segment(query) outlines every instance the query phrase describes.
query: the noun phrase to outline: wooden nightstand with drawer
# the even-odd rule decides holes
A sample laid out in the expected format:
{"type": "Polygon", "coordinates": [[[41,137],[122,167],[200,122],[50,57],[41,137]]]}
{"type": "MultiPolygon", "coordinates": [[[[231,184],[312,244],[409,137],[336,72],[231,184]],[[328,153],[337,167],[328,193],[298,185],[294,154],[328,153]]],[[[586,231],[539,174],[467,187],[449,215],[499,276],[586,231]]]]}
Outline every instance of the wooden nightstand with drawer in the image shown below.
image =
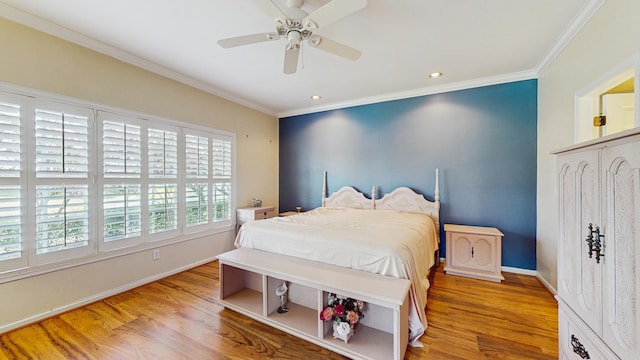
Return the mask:
{"type": "Polygon", "coordinates": [[[275,207],[269,206],[265,206],[261,207],[254,207],[236,208],[236,224],[237,230],[243,224],[250,221],[266,219],[273,218],[275,215],[275,207]]]}

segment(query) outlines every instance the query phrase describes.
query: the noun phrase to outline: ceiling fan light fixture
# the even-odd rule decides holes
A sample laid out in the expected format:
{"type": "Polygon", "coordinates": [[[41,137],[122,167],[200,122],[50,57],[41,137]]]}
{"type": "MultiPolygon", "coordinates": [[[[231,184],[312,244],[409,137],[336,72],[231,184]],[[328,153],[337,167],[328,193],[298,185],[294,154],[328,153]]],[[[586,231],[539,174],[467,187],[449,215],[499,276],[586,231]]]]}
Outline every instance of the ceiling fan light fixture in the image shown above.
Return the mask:
{"type": "Polygon", "coordinates": [[[435,79],[440,77],[444,74],[441,72],[433,72],[433,73],[428,74],[429,78],[435,79]]]}
{"type": "Polygon", "coordinates": [[[285,2],[287,7],[282,8],[273,0],[254,0],[255,4],[263,10],[275,23],[276,27],[275,32],[260,33],[238,36],[216,41],[222,48],[229,48],[286,38],[283,73],[292,74],[296,72],[303,42],[307,41],[310,46],[352,61],[356,60],[362,55],[360,51],[335,41],[313,34],[314,30],[342,19],[363,8],[367,5],[367,0],[352,0],[348,1],[330,0],[309,13],[302,9],[306,0],[281,0],[276,2],[280,3],[285,2]]]}

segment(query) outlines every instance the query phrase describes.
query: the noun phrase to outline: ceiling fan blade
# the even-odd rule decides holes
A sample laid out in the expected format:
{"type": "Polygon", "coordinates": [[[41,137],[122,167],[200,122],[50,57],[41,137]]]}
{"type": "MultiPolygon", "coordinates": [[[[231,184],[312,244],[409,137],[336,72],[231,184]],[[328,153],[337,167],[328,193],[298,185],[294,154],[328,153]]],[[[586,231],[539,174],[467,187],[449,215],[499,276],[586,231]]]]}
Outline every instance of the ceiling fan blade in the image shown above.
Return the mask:
{"type": "Polygon", "coordinates": [[[224,48],[230,48],[245,45],[267,41],[276,40],[280,38],[279,34],[273,33],[260,33],[254,34],[241,36],[230,38],[218,40],[219,45],[224,48]]]}
{"type": "Polygon", "coordinates": [[[325,37],[320,37],[318,42],[310,42],[310,45],[319,49],[339,56],[354,61],[358,59],[361,55],[361,51],[348,46],[325,37]]]}
{"type": "Polygon", "coordinates": [[[283,70],[284,74],[294,74],[297,70],[298,59],[300,50],[299,47],[293,47],[295,48],[285,50],[285,54],[283,70]]]}
{"type": "Polygon", "coordinates": [[[272,0],[253,0],[257,7],[258,7],[264,12],[272,18],[270,19],[286,19],[286,15],[282,11],[272,0]]]}
{"type": "Polygon", "coordinates": [[[321,28],[351,14],[367,6],[367,0],[333,0],[308,15],[304,20],[309,20],[319,28],[321,28]]]}

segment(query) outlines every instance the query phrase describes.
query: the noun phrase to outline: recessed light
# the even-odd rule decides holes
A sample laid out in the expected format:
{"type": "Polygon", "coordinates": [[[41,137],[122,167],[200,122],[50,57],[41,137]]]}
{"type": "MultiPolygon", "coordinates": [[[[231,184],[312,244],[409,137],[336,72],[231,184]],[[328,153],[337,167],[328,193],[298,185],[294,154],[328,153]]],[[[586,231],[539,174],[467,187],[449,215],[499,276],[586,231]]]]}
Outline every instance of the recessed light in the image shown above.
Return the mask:
{"type": "Polygon", "coordinates": [[[441,77],[443,74],[440,72],[434,72],[429,74],[429,77],[433,79],[441,77]]]}
{"type": "Polygon", "coordinates": [[[318,100],[322,98],[321,97],[320,95],[314,95],[310,96],[310,99],[314,100],[318,100]]]}

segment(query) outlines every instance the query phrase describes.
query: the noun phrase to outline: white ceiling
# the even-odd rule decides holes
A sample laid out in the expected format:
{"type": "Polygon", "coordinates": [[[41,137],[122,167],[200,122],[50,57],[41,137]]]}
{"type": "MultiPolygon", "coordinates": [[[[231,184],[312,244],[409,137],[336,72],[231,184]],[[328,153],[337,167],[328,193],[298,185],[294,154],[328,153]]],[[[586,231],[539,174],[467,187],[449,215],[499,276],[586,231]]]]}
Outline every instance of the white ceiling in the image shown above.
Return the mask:
{"type": "MultiPolygon", "coordinates": [[[[603,0],[370,0],[364,9],[314,32],[362,51],[362,55],[355,63],[308,46],[304,47],[297,73],[288,75],[282,73],[285,39],[227,49],[218,47],[217,40],[241,35],[275,31],[274,21],[258,8],[252,0],[0,0],[0,16],[13,20],[107,54],[242,104],[279,117],[510,81],[535,78],[600,6],[603,0]],[[426,74],[439,70],[445,75],[438,79],[429,79],[426,74]],[[323,96],[318,102],[309,99],[314,93],[323,96]]],[[[303,9],[310,13],[329,0],[306,0],[303,9]]],[[[283,7],[286,0],[273,0],[283,7]]]]}

